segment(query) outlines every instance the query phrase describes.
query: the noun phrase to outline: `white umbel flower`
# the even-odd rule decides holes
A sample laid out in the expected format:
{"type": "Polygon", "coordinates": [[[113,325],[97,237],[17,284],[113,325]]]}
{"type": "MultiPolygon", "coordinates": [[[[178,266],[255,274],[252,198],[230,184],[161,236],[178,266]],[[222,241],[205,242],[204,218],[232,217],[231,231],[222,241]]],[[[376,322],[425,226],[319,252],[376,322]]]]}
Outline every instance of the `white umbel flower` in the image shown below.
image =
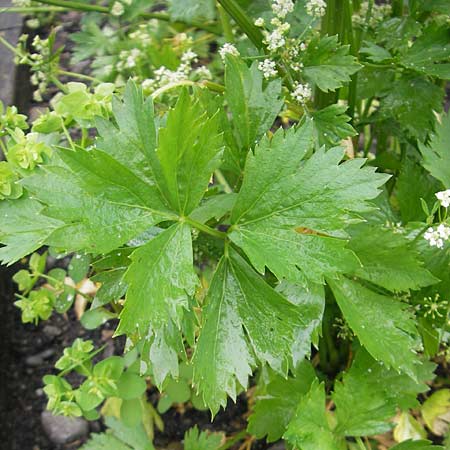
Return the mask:
{"type": "Polygon", "coordinates": [[[207,79],[212,79],[212,75],[209,69],[205,66],[199,66],[195,71],[195,72],[200,78],[207,79]]]}
{"type": "Polygon", "coordinates": [[[260,17],[255,20],[254,25],[258,27],[263,27],[265,24],[265,20],[261,17],[260,17]]]}
{"type": "Polygon", "coordinates": [[[189,49],[181,55],[181,62],[185,64],[190,64],[198,61],[198,55],[190,49],[189,49]]]}
{"type": "Polygon", "coordinates": [[[112,15],[117,17],[123,15],[125,10],[123,4],[118,1],[116,1],[113,5],[111,9],[111,13],[112,15]]]}
{"type": "Polygon", "coordinates": [[[450,236],[450,227],[446,226],[445,224],[441,223],[437,228],[437,231],[441,239],[448,240],[450,236]]]}
{"type": "Polygon", "coordinates": [[[274,51],[284,46],[286,43],[285,37],[279,29],[276,29],[270,33],[267,33],[266,37],[266,41],[268,48],[269,51],[274,51]]]}
{"type": "Polygon", "coordinates": [[[292,94],[295,99],[300,103],[304,103],[311,98],[312,94],[312,91],[309,85],[300,83],[297,82],[294,86],[294,90],[292,94]]]}
{"type": "Polygon", "coordinates": [[[325,1],[323,0],[308,0],[306,4],[306,10],[307,14],[313,17],[321,17],[325,15],[327,6],[325,1]]]}
{"type": "Polygon", "coordinates": [[[276,64],[273,60],[269,59],[265,59],[264,61],[259,63],[258,68],[263,74],[263,75],[265,79],[269,79],[275,77],[278,73],[276,69],[276,64]]]}
{"type": "Polygon", "coordinates": [[[441,206],[445,207],[443,208],[448,208],[450,205],[450,189],[446,189],[448,190],[438,192],[435,194],[436,198],[440,201],[441,206]]]}
{"type": "Polygon", "coordinates": [[[234,45],[229,43],[225,43],[219,50],[219,53],[223,61],[225,60],[225,56],[228,54],[234,55],[235,56],[239,56],[240,54],[239,52],[234,45]]]}
{"type": "Polygon", "coordinates": [[[424,237],[428,242],[430,246],[439,248],[443,248],[444,244],[450,237],[450,227],[442,223],[435,229],[430,226],[424,234],[424,237]]]}
{"type": "Polygon", "coordinates": [[[294,8],[294,4],[292,0],[274,0],[272,3],[272,10],[275,15],[280,18],[285,18],[288,13],[292,12],[294,8]]]}

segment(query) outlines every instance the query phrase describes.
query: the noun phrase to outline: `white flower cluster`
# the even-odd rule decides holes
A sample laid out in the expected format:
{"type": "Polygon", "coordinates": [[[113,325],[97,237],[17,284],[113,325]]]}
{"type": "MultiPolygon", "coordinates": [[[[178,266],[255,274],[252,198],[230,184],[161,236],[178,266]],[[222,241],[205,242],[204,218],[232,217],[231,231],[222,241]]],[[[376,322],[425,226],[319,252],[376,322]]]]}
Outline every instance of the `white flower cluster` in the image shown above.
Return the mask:
{"type": "Polygon", "coordinates": [[[284,19],[287,15],[288,14],[292,12],[294,8],[294,4],[292,0],[274,0],[271,5],[273,13],[279,18],[280,18],[284,19]]]}
{"type": "Polygon", "coordinates": [[[265,23],[265,20],[261,17],[260,17],[256,19],[254,23],[256,25],[254,26],[260,27],[264,27],[265,23]]]}
{"type": "Polygon", "coordinates": [[[446,189],[448,190],[437,192],[435,195],[436,197],[439,201],[442,207],[447,208],[450,206],[450,189],[446,189]]]}
{"type": "Polygon", "coordinates": [[[313,17],[321,17],[325,15],[327,6],[325,1],[323,0],[308,0],[306,4],[306,10],[307,14],[313,17]]]}
{"type": "Polygon", "coordinates": [[[264,61],[259,63],[258,68],[263,74],[263,75],[265,79],[269,79],[274,77],[278,74],[275,61],[274,61],[270,59],[265,59],[264,61]]]}
{"type": "MultiPolygon", "coordinates": [[[[272,0],[271,6],[273,14],[270,25],[266,27],[265,20],[261,17],[257,18],[254,22],[256,26],[263,28],[262,32],[264,36],[264,43],[271,54],[275,56],[281,56],[294,72],[301,72],[304,63],[296,60],[302,52],[306,50],[307,44],[300,39],[296,38],[291,38],[288,36],[291,26],[289,22],[285,21],[286,16],[294,10],[294,2],[291,0],[272,0]]],[[[261,70],[265,78],[268,79],[277,75],[275,64],[276,58],[271,58],[264,61],[257,66],[261,70]]]]}
{"type": "Polygon", "coordinates": [[[442,223],[435,229],[430,226],[424,234],[424,237],[428,242],[430,246],[439,248],[443,248],[444,244],[450,237],[450,227],[446,226],[446,225],[442,223]]]}
{"type": "Polygon", "coordinates": [[[133,32],[131,32],[128,36],[129,38],[138,42],[145,48],[150,46],[152,43],[152,38],[150,34],[149,33],[147,26],[143,24],[141,24],[137,30],[133,32]]]}
{"type": "Polygon", "coordinates": [[[272,52],[280,48],[284,47],[286,43],[286,39],[285,35],[287,34],[290,29],[290,24],[286,22],[282,22],[278,17],[271,19],[271,24],[276,27],[272,32],[264,31],[265,38],[265,42],[268,46],[268,50],[272,52]]]}
{"type": "Polygon", "coordinates": [[[174,47],[177,47],[188,48],[193,45],[193,38],[185,33],[179,33],[175,35],[173,39],[173,43],[174,47]]]}
{"type": "Polygon", "coordinates": [[[208,79],[208,80],[212,79],[212,75],[209,69],[205,66],[201,66],[195,69],[195,73],[199,78],[204,79],[208,79]]]}
{"type": "Polygon", "coordinates": [[[297,82],[294,86],[294,90],[292,94],[295,100],[299,101],[298,102],[303,104],[310,99],[312,95],[312,91],[309,85],[308,84],[304,84],[297,82]]]}
{"type": "Polygon", "coordinates": [[[125,10],[124,5],[119,1],[115,1],[111,9],[111,14],[114,16],[118,17],[124,14],[125,10]]]}
{"type": "Polygon", "coordinates": [[[133,2],[133,0],[121,0],[119,1],[115,1],[111,9],[111,14],[114,16],[119,17],[124,14],[125,10],[124,4],[125,5],[130,6],[133,2]]]}
{"type": "Polygon", "coordinates": [[[168,84],[178,83],[188,79],[192,75],[205,79],[209,79],[212,78],[211,73],[207,67],[201,66],[193,69],[192,65],[198,61],[198,55],[190,49],[189,49],[181,55],[181,62],[176,71],[174,71],[162,66],[154,71],[155,77],[146,79],[142,82],[142,86],[145,91],[152,91],[168,84]]]}
{"type": "Polygon", "coordinates": [[[126,69],[131,69],[137,66],[139,58],[142,54],[141,50],[137,48],[134,48],[130,50],[122,50],[119,54],[119,62],[115,65],[118,72],[122,71],[126,69]]]}
{"type": "Polygon", "coordinates": [[[239,52],[234,45],[229,43],[226,43],[219,49],[219,53],[223,61],[224,61],[227,54],[230,54],[235,56],[239,56],[240,54],[239,52]]]}

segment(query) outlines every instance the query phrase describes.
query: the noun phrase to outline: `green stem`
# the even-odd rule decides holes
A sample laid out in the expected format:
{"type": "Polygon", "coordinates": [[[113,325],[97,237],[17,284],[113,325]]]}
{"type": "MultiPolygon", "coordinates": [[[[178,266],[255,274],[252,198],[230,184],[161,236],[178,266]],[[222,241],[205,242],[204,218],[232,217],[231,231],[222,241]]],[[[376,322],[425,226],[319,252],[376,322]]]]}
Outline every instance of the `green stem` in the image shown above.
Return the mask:
{"type": "MultiPolygon", "coordinates": [[[[356,45],[354,35],[352,21],[352,9],[351,0],[346,0],[345,5],[344,22],[344,26],[346,34],[345,40],[350,46],[350,53],[357,58],[359,50],[356,45]]],[[[358,73],[352,75],[350,85],[349,84],[348,103],[349,107],[348,109],[348,113],[351,118],[351,124],[355,123],[354,122],[355,112],[357,96],[357,85],[358,73]]]]}
{"type": "MultiPolygon", "coordinates": [[[[2,137],[1,139],[0,137],[0,149],[2,153],[3,151],[3,154],[6,158],[7,153],[7,149],[5,144],[2,137]]],[[[1,162],[1,157],[0,160],[1,162]]]]}
{"type": "MultiPolygon", "coordinates": [[[[83,3],[77,1],[61,0],[35,0],[38,2],[44,4],[62,7],[63,8],[88,12],[97,12],[105,14],[112,14],[109,8],[102,6],[83,3]]],[[[145,19],[155,19],[168,22],[171,22],[170,15],[165,13],[153,12],[143,12],[138,15],[145,19]]],[[[217,35],[221,34],[217,27],[213,25],[204,24],[203,22],[192,21],[187,25],[191,25],[197,28],[205,30],[217,35]]],[[[181,22],[173,22],[176,23],[183,23],[181,22]]]]}
{"type": "Polygon", "coordinates": [[[34,13],[44,13],[59,12],[63,12],[68,10],[67,8],[59,7],[54,6],[56,7],[48,6],[50,7],[8,7],[0,9],[0,14],[3,13],[19,13],[23,14],[34,13]]]}
{"type": "Polygon", "coordinates": [[[62,123],[63,131],[69,144],[71,148],[71,149],[75,151],[75,147],[72,139],[69,132],[68,131],[64,123],[62,123]]]}
{"type": "Polygon", "coordinates": [[[222,232],[218,230],[212,228],[206,225],[196,221],[188,217],[183,217],[179,220],[185,222],[202,232],[221,239],[227,239],[227,233],[222,232]]]}
{"type": "Polygon", "coordinates": [[[201,82],[196,82],[189,80],[184,80],[174,83],[170,83],[158,89],[151,94],[151,97],[154,99],[158,97],[162,94],[166,92],[177,88],[183,86],[196,86],[204,87],[214,92],[223,93],[225,88],[221,85],[207,80],[199,81],[201,82]]]}
{"type": "Polygon", "coordinates": [[[222,93],[225,91],[225,87],[224,86],[214,82],[212,82],[208,80],[204,80],[199,83],[202,85],[209,89],[209,90],[213,92],[222,93]]]}
{"type": "Polygon", "coordinates": [[[13,46],[5,39],[0,35],[0,43],[2,44],[11,51],[15,54],[17,55],[18,54],[17,49],[13,46]]]}
{"type": "Polygon", "coordinates": [[[233,191],[228,182],[221,171],[218,169],[216,170],[215,170],[214,174],[216,178],[219,183],[223,188],[226,194],[227,193],[232,193],[233,191]]]}
{"type": "Polygon", "coordinates": [[[90,4],[67,0],[35,0],[38,2],[44,4],[50,5],[67,8],[73,10],[77,10],[81,11],[90,12],[110,13],[109,8],[103,6],[90,4]]]}
{"type": "Polygon", "coordinates": [[[88,139],[88,131],[85,127],[81,128],[82,135],[81,140],[81,146],[84,147],[85,147],[87,139],[88,139]]]}
{"type": "Polygon", "coordinates": [[[258,49],[262,49],[264,47],[263,40],[263,36],[261,30],[257,27],[253,23],[238,3],[234,0],[217,0],[220,4],[228,14],[232,17],[242,30],[248,37],[251,41],[258,49]]]}
{"type": "Polygon", "coordinates": [[[63,93],[67,94],[68,92],[66,87],[60,82],[56,76],[52,76],[51,79],[51,80],[63,93]]]}
{"type": "Polygon", "coordinates": [[[403,0],[393,0],[392,7],[392,11],[394,16],[399,17],[403,16],[404,2],[403,0]]]}
{"type": "Polygon", "coordinates": [[[97,83],[101,83],[101,81],[96,78],[83,74],[69,71],[63,70],[58,70],[58,74],[61,75],[63,75],[71,77],[85,80],[90,81],[97,83]]]}
{"type": "Polygon", "coordinates": [[[158,97],[162,94],[178,87],[185,86],[192,86],[196,84],[197,83],[190,80],[183,80],[181,81],[167,84],[167,85],[161,87],[155,91],[151,94],[152,99],[154,99],[158,97]]]}
{"type": "Polygon", "coordinates": [[[95,351],[86,356],[87,357],[83,359],[77,364],[78,363],[73,364],[64,370],[60,372],[57,376],[60,377],[64,376],[72,370],[76,368],[76,367],[83,366],[88,372],[92,372],[85,367],[84,367],[84,363],[89,360],[90,360],[105,349],[106,348],[106,344],[105,344],[95,351]]]}
{"type": "Polygon", "coordinates": [[[228,14],[220,4],[218,4],[217,7],[224,34],[226,40],[230,43],[234,42],[234,36],[232,31],[232,27],[230,21],[230,17],[228,14]]]}
{"type": "Polygon", "coordinates": [[[366,446],[365,445],[360,437],[356,437],[355,439],[360,449],[361,450],[367,450],[366,446]]]}

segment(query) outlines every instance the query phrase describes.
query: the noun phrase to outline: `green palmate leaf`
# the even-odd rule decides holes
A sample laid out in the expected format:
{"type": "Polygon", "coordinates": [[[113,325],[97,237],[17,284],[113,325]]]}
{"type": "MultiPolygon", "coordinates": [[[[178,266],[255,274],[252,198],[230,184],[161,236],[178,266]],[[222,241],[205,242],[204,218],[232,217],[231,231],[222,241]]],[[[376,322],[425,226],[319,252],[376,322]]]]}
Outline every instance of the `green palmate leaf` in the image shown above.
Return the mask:
{"type": "Polygon", "coordinates": [[[291,377],[287,378],[283,377],[269,370],[267,385],[262,389],[257,398],[253,412],[249,419],[248,432],[260,439],[267,435],[267,442],[274,442],[282,437],[297,408],[298,404],[304,395],[308,393],[311,385],[315,378],[315,373],[313,368],[309,362],[303,361],[297,368],[291,377]]]}
{"type": "Polygon", "coordinates": [[[348,247],[355,252],[362,265],[352,272],[360,277],[394,292],[404,291],[421,288],[440,281],[424,268],[418,258],[418,253],[409,247],[409,242],[403,235],[396,233],[391,229],[384,229],[377,225],[373,226],[363,224],[350,227],[351,240],[348,247]]]}
{"type": "Polygon", "coordinates": [[[111,52],[116,38],[104,33],[95,20],[86,17],[81,26],[81,31],[70,34],[69,39],[77,44],[74,49],[73,55],[71,60],[73,63],[77,63],[95,56],[111,52]]]}
{"type": "Polygon", "coordinates": [[[397,408],[404,410],[418,406],[417,395],[430,389],[425,382],[434,379],[433,371],[436,365],[428,362],[416,367],[416,381],[404,374],[399,373],[374,360],[362,347],[358,352],[350,369],[343,377],[342,381],[335,384],[333,398],[336,408],[337,427],[336,432],[348,436],[363,436],[383,433],[389,430],[393,425],[387,421],[396,415],[397,408]]]}
{"type": "Polygon", "coordinates": [[[382,21],[377,28],[376,33],[376,43],[383,43],[386,48],[395,52],[401,50],[405,51],[409,47],[409,43],[415,39],[421,32],[421,24],[413,18],[408,16],[401,17],[393,17],[382,21]]]}
{"type": "Polygon", "coordinates": [[[350,121],[350,117],[345,114],[347,108],[345,105],[333,104],[321,110],[314,112],[312,116],[314,125],[317,132],[317,138],[320,145],[335,145],[345,138],[354,136],[357,134],[355,129],[348,122],[350,121]]]}
{"type": "Polygon", "coordinates": [[[202,205],[197,208],[190,214],[190,218],[199,222],[204,223],[214,218],[218,220],[226,214],[231,211],[234,205],[236,200],[237,194],[233,193],[229,193],[231,194],[217,195],[207,199],[202,205]]]}
{"type": "Polygon", "coordinates": [[[342,277],[337,280],[328,280],[337,302],[343,314],[349,325],[362,344],[377,361],[381,361],[389,367],[408,374],[411,378],[416,378],[418,360],[415,353],[417,346],[417,333],[413,319],[412,314],[407,311],[407,306],[396,299],[375,293],[357,282],[342,277]]]}
{"type": "Polygon", "coordinates": [[[443,79],[450,79],[450,29],[446,26],[439,27],[433,23],[422,31],[422,35],[418,37],[410,48],[398,59],[401,64],[410,69],[443,79]]]}
{"type": "Polygon", "coordinates": [[[321,149],[305,161],[304,156],[312,149],[313,135],[312,122],[308,122],[298,130],[289,129],[284,136],[283,130],[276,132],[271,141],[266,138],[261,141],[254,154],[249,153],[246,164],[244,180],[231,216],[232,225],[230,238],[244,250],[257,270],[263,274],[266,265],[280,279],[286,278],[291,281],[304,283],[306,278],[321,284],[324,275],[330,275],[355,269],[358,263],[353,253],[345,248],[346,242],[344,229],[346,225],[358,219],[359,213],[371,209],[366,200],[375,198],[379,192],[378,188],[387,180],[388,176],[376,173],[374,168],[361,168],[365,160],[356,159],[340,164],[344,154],[344,149],[336,148],[326,151],[321,149]]]}
{"type": "Polygon", "coordinates": [[[301,317],[301,323],[299,323],[298,336],[292,350],[292,361],[295,368],[305,357],[310,355],[312,341],[317,346],[319,336],[321,332],[322,319],[325,307],[325,294],[324,285],[308,282],[304,285],[300,285],[283,281],[275,289],[292,303],[300,308],[302,312],[301,317]]]}
{"type": "Polygon", "coordinates": [[[249,68],[241,59],[232,55],[227,55],[225,71],[225,98],[232,115],[232,119],[239,148],[246,151],[253,147],[259,138],[270,129],[283,104],[283,100],[280,98],[281,90],[281,80],[270,81],[264,88],[262,74],[255,63],[249,68]]]}
{"type": "Polygon", "coordinates": [[[355,57],[349,54],[350,46],[338,44],[338,36],[325,36],[313,38],[306,51],[303,61],[304,66],[303,73],[308,82],[315,85],[324,92],[333,91],[341,87],[346,83],[350,82],[351,76],[359,70],[362,66],[357,61],[355,57]]]}
{"type": "Polygon", "coordinates": [[[142,360],[151,366],[155,384],[161,390],[164,382],[169,375],[176,380],[179,375],[179,365],[178,354],[184,351],[182,336],[173,322],[169,322],[166,326],[162,326],[154,329],[152,338],[144,348],[142,355],[142,360]]]}
{"type": "Polygon", "coordinates": [[[441,123],[436,128],[435,133],[428,144],[420,144],[419,147],[423,157],[423,166],[430,172],[432,176],[442,182],[445,187],[450,187],[450,151],[447,144],[450,142],[450,114],[443,114],[441,123]]]}
{"type": "Polygon", "coordinates": [[[91,307],[93,309],[106,304],[112,301],[116,301],[124,297],[127,289],[127,283],[122,279],[130,263],[129,256],[135,249],[128,247],[122,247],[93,262],[92,265],[97,274],[91,277],[91,280],[97,283],[102,283],[96,294],[91,307]]]}
{"type": "Polygon", "coordinates": [[[220,447],[224,436],[220,433],[214,433],[200,432],[197,427],[193,427],[185,433],[184,440],[184,450],[218,450],[220,447]]]}
{"type": "Polygon", "coordinates": [[[339,440],[333,433],[328,423],[325,405],[326,396],[324,386],[316,380],[312,384],[308,393],[301,399],[294,416],[290,422],[286,431],[283,437],[291,444],[297,448],[304,450],[342,450],[346,448],[345,442],[339,440]]]}
{"type": "Polygon", "coordinates": [[[198,205],[204,194],[210,180],[212,172],[220,165],[220,159],[223,148],[223,139],[218,130],[219,122],[218,114],[208,118],[200,102],[194,101],[185,89],[179,98],[175,108],[169,111],[165,128],[159,129],[159,138],[158,149],[153,164],[156,181],[164,196],[175,211],[187,215],[198,205]]]}
{"type": "Polygon", "coordinates": [[[154,450],[152,443],[151,443],[144,427],[142,424],[131,428],[124,425],[121,421],[114,417],[108,417],[108,416],[104,418],[106,426],[111,430],[115,437],[116,437],[128,445],[134,450],[154,450]]]}
{"type": "Polygon", "coordinates": [[[384,48],[379,46],[372,42],[368,41],[364,41],[362,46],[360,52],[368,55],[368,59],[374,62],[382,62],[388,60],[392,58],[392,56],[389,51],[384,48]]]}
{"type": "Polygon", "coordinates": [[[92,281],[102,283],[96,294],[91,308],[96,308],[104,305],[112,301],[116,301],[122,298],[125,294],[127,289],[127,284],[122,280],[126,270],[125,268],[118,268],[105,271],[90,278],[92,281]]]}
{"type": "Polygon", "coordinates": [[[215,4],[213,0],[170,0],[169,12],[173,21],[191,22],[193,20],[200,20],[211,21],[215,19],[215,4]]]}
{"type": "Polygon", "coordinates": [[[43,216],[42,214],[43,206],[38,202],[28,196],[24,196],[16,200],[6,200],[0,201],[0,242],[5,245],[0,250],[0,260],[4,263],[10,264],[33,252],[42,246],[53,232],[64,224],[63,222],[52,218],[43,216]]]}
{"type": "Polygon", "coordinates": [[[405,76],[390,84],[387,94],[382,100],[377,116],[383,120],[395,120],[405,131],[409,135],[420,140],[424,140],[433,128],[436,120],[434,111],[439,112],[442,110],[443,90],[425,78],[408,76],[405,76]]]}
{"type": "Polygon", "coordinates": [[[104,433],[94,433],[86,444],[81,447],[80,446],[80,450],[131,450],[131,448],[118,439],[112,435],[104,433]]]}
{"type": "Polygon", "coordinates": [[[126,86],[122,103],[118,98],[113,98],[113,112],[117,125],[100,118],[96,121],[96,126],[101,137],[97,143],[97,147],[109,154],[116,160],[121,163],[149,183],[153,182],[151,163],[152,155],[156,147],[156,131],[154,123],[154,111],[151,96],[144,100],[142,91],[131,80],[126,86]]]}
{"type": "Polygon", "coordinates": [[[193,359],[194,367],[194,381],[205,403],[215,415],[220,406],[225,406],[227,394],[235,399],[238,389],[247,385],[248,378],[257,362],[266,363],[281,375],[286,375],[291,361],[292,349],[302,326],[302,313],[301,308],[294,306],[274,290],[234,251],[230,251],[230,256],[222,258],[212,281],[207,297],[204,321],[193,359]]]}
{"type": "Polygon", "coordinates": [[[107,252],[125,243],[151,226],[173,215],[168,210],[155,187],[147,184],[139,179],[135,174],[102,151],[97,150],[87,151],[80,149],[74,151],[61,149],[59,153],[66,166],[46,166],[36,170],[34,174],[24,180],[24,185],[36,198],[47,206],[44,212],[47,216],[61,221],[65,224],[53,232],[45,243],[68,251],[107,252]]]}
{"type": "Polygon", "coordinates": [[[193,295],[197,281],[193,267],[191,234],[189,225],[181,223],[173,225],[146,244],[136,250],[131,256],[132,262],[124,277],[129,286],[126,296],[124,308],[120,315],[120,323],[116,333],[120,334],[133,332],[138,328],[143,335],[147,335],[149,324],[156,328],[168,323],[170,318],[179,325],[183,308],[187,307],[188,295],[193,295]]]}

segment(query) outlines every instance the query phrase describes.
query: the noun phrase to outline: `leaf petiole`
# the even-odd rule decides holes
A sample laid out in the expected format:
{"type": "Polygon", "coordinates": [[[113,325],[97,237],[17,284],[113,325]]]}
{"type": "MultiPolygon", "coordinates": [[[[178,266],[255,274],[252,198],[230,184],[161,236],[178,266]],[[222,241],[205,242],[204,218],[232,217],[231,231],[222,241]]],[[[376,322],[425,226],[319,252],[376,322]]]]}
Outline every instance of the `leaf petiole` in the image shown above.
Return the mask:
{"type": "Polygon", "coordinates": [[[201,231],[212,236],[222,239],[226,239],[227,237],[227,233],[222,232],[218,230],[212,228],[206,225],[196,221],[188,217],[180,217],[180,221],[183,222],[183,221],[187,223],[200,231],[201,231]]]}

